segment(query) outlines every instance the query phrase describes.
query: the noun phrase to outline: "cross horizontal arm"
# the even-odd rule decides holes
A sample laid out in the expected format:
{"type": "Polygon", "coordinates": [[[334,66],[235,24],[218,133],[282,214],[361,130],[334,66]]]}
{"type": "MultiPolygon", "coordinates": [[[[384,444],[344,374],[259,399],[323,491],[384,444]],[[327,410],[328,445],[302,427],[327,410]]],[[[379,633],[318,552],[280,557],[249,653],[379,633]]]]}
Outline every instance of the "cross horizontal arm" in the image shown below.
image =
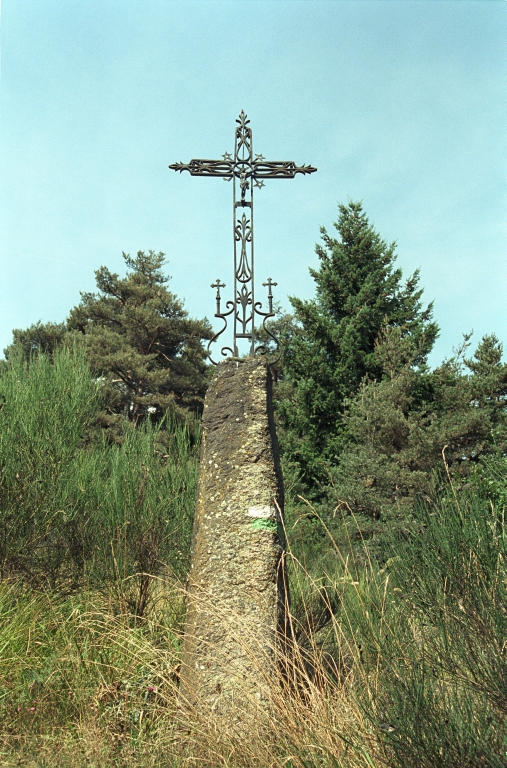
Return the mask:
{"type": "Polygon", "coordinates": [[[252,175],[254,179],[267,178],[294,178],[297,173],[310,174],[316,172],[316,168],[309,165],[298,166],[292,161],[255,161],[252,165],[252,175]]]}
{"type": "Polygon", "coordinates": [[[279,178],[294,178],[296,174],[313,174],[317,169],[309,165],[298,166],[292,161],[256,161],[250,162],[240,161],[193,159],[187,164],[181,163],[173,163],[169,168],[180,172],[187,171],[193,176],[209,176],[230,179],[234,176],[239,177],[242,173],[248,178],[258,179],[279,178]]]}
{"type": "Polygon", "coordinates": [[[222,160],[192,159],[188,164],[176,163],[169,165],[169,168],[180,172],[185,171],[189,171],[192,176],[210,176],[226,178],[232,178],[234,171],[234,166],[233,162],[222,160]]]}

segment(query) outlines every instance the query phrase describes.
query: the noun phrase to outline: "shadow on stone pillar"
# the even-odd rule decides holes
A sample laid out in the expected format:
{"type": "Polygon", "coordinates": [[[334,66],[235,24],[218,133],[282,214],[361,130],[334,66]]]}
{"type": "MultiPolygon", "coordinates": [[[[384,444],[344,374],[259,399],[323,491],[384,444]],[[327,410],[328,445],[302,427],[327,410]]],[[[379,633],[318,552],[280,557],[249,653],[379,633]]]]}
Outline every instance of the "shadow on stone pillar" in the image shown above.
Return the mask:
{"type": "Polygon", "coordinates": [[[288,647],[288,596],[284,552],[283,507],[283,485],[271,404],[271,375],[265,360],[248,359],[243,361],[227,360],[218,365],[206,397],[203,418],[203,435],[198,494],[194,524],[191,566],[187,590],[187,612],[180,678],[180,703],[184,706],[209,707],[218,714],[233,718],[241,711],[268,707],[268,686],[281,675],[280,661],[288,647]]]}

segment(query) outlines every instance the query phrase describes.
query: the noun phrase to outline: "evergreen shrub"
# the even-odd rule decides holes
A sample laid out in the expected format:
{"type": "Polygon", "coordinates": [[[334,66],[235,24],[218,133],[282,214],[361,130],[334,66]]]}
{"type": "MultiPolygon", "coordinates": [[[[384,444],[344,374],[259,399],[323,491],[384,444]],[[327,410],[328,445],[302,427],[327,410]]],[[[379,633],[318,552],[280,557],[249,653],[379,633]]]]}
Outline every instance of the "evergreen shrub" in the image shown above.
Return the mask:
{"type": "Polygon", "coordinates": [[[137,427],[126,425],[122,442],[113,446],[94,422],[103,405],[102,381],[92,378],[81,344],[72,349],[62,348],[51,358],[41,354],[27,363],[18,355],[11,356],[0,370],[0,392],[2,399],[0,414],[0,567],[2,576],[15,575],[40,585],[73,589],[84,582],[98,584],[131,582],[128,600],[135,600],[135,611],[142,613],[146,605],[149,578],[166,566],[178,577],[183,577],[188,563],[190,536],[198,468],[196,449],[199,428],[192,422],[170,423],[166,419],[154,426],[148,420],[137,427]]]}

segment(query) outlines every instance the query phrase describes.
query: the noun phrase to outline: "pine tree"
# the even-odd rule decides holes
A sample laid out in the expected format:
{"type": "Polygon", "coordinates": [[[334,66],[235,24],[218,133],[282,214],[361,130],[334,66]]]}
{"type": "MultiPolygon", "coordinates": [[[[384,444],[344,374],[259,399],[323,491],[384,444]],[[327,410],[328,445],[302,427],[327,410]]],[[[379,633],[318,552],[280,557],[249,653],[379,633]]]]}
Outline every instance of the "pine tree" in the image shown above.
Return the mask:
{"type": "Polygon", "coordinates": [[[360,526],[362,541],[375,536],[377,549],[385,533],[396,527],[414,528],[414,499],[421,498],[431,505],[440,486],[446,486],[450,477],[457,492],[466,485],[478,463],[487,455],[504,455],[507,448],[507,365],[501,362],[502,348],[495,336],[484,336],[470,361],[464,358],[469,335],[454,356],[432,372],[413,366],[420,353],[409,337],[402,338],[400,329],[384,327],[379,335],[374,353],[383,375],[376,380],[365,377],[356,396],[347,402],[344,419],[347,426],[348,442],[338,465],[330,470],[331,483],[328,487],[328,508],[340,517],[354,516],[353,526],[360,526]]]}
{"type": "Polygon", "coordinates": [[[503,346],[495,335],[491,334],[483,337],[471,359],[465,359],[465,365],[472,372],[471,385],[471,402],[487,413],[490,427],[489,433],[499,453],[504,455],[507,450],[507,437],[505,433],[507,402],[507,364],[502,363],[503,346]]]}
{"type": "Polygon", "coordinates": [[[123,278],[103,267],[96,271],[97,293],[82,293],[82,302],[71,311],[67,324],[68,330],[82,332],[85,336],[88,360],[95,375],[103,378],[108,391],[108,414],[112,423],[120,414],[135,423],[149,412],[157,419],[167,412],[195,411],[201,409],[207,381],[206,351],[201,343],[212,336],[208,321],[189,319],[181,301],[166,288],[167,279],[161,271],[165,262],[164,254],[139,251],[134,259],[123,253],[128,270],[127,276],[123,278]]]}
{"type": "Polygon", "coordinates": [[[300,466],[308,483],[325,477],[324,465],[336,463],[342,450],[345,431],[343,419],[344,401],[356,393],[365,374],[374,379],[382,377],[382,370],[374,354],[375,342],[383,323],[400,330],[402,337],[409,336],[418,350],[414,365],[423,366],[438,334],[438,327],[432,318],[432,304],[422,309],[418,270],[402,284],[402,270],[394,268],[396,245],[385,242],[370,224],[359,202],[339,206],[339,219],[335,225],[340,238],[333,238],[322,228],[322,242],[316,248],[321,268],[309,271],[316,282],[316,298],[309,301],[291,297],[295,322],[288,325],[284,334],[282,360],[285,382],[280,391],[277,404],[283,448],[286,457],[300,466]]]}
{"type": "Polygon", "coordinates": [[[8,347],[4,349],[4,354],[7,359],[15,350],[22,355],[23,359],[28,362],[33,356],[41,353],[46,354],[52,357],[56,349],[62,346],[67,330],[65,323],[43,323],[39,321],[26,329],[13,329],[13,341],[8,347]]]}

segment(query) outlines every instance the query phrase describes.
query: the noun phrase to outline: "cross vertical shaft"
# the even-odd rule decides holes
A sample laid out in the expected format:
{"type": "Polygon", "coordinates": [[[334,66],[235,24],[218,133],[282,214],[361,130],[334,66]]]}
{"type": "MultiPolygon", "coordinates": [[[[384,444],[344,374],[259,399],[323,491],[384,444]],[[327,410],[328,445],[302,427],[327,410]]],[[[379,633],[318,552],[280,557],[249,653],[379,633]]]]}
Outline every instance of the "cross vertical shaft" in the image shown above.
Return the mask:
{"type": "Polygon", "coordinates": [[[238,357],[237,339],[244,338],[250,340],[250,357],[255,355],[254,325],[255,309],[253,214],[253,186],[248,174],[252,160],[252,132],[245,115],[241,113],[235,135],[234,163],[240,173],[233,176],[233,215],[234,237],[234,293],[235,301],[234,324],[234,356],[238,357]],[[243,209],[239,219],[239,208],[243,209]],[[248,217],[245,212],[245,207],[248,212],[248,217]]]}

